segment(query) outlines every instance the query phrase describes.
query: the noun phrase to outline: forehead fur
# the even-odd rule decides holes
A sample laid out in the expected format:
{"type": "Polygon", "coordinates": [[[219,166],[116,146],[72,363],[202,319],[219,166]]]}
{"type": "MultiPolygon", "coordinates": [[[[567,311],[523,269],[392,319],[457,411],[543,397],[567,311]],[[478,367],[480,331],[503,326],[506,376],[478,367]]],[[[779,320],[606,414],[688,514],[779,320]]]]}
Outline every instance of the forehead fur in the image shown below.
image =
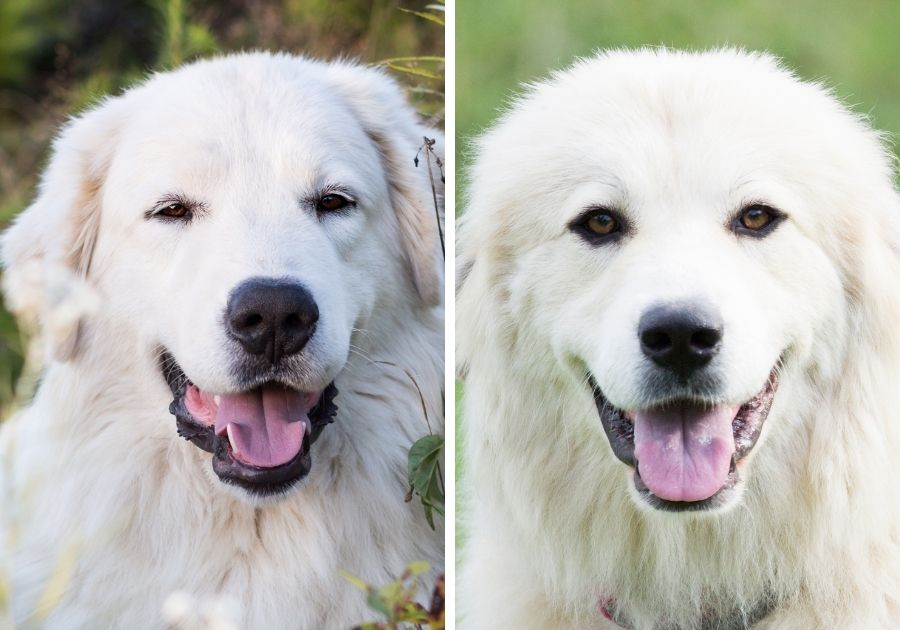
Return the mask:
{"type": "Polygon", "coordinates": [[[498,233],[507,238],[549,238],[557,233],[559,222],[540,222],[527,232],[507,229],[503,219],[505,207],[530,208],[546,219],[569,190],[583,181],[607,182],[629,194],[662,188],[667,177],[678,182],[701,180],[711,167],[717,170],[716,184],[737,184],[762,172],[770,179],[782,179],[796,195],[811,201],[822,179],[832,181],[831,201],[815,199],[818,208],[822,201],[845,207],[866,184],[882,190],[892,177],[891,162],[878,134],[858,115],[848,110],[821,84],[801,81],[770,55],[728,49],[694,53],[645,48],[638,51],[608,51],[580,61],[544,81],[530,84],[522,95],[512,101],[495,126],[477,141],[477,158],[470,187],[468,209],[476,211],[463,222],[482,222],[467,238],[495,238],[498,233]],[[478,208],[492,209],[480,214],[478,208]]]}
{"type": "MultiPolygon", "coordinates": [[[[158,74],[120,97],[131,105],[128,123],[123,126],[117,154],[139,156],[141,160],[158,159],[161,167],[169,165],[183,175],[191,169],[203,171],[214,166],[227,169],[239,163],[253,163],[272,172],[297,177],[296,167],[325,169],[337,162],[350,162],[361,177],[374,181],[380,179],[380,161],[375,142],[369,136],[356,111],[358,104],[351,101],[352,91],[341,71],[346,66],[341,61],[328,64],[290,56],[265,53],[246,53],[200,61],[171,72],[158,74]]],[[[393,84],[377,70],[367,70],[368,79],[393,84]]],[[[360,72],[347,64],[345,73],[360,72]]]]}

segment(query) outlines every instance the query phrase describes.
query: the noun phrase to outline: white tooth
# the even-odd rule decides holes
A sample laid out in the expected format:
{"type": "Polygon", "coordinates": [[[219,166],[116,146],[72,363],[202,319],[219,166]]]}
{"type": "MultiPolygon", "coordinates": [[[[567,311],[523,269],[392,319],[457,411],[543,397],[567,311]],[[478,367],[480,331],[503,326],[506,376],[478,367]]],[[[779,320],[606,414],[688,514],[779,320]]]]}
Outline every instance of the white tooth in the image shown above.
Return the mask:
{"type": "Polygon", "coordinates": [[[230,422],[226,428],[228,438],[231,445],[234,456],[239,454],[233,434],[232,424],[230,422]]]}
{"type": "Polygon", "coordinates": [[[219,395],[214,395],[213,399],[215,404],[218,405],[221,403],[221,396],[219,395]]]}

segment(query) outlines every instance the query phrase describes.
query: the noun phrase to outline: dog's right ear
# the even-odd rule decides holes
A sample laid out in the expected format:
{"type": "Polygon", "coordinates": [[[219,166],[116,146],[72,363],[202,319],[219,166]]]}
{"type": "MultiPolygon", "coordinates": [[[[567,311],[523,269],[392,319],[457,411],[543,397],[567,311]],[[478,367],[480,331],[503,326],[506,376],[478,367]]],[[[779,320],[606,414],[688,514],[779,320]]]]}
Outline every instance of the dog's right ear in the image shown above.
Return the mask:
{"type": "Polygon", "coordinates": [[[125,113],[120,99],[110,99],[68,123],[54,141],[50,161],[42,176],[37,197],[16,219],[2,237],[3,283],[8,306],[21,320],[41,327],[53,354],[58,360],[69,360],[76,354],[82,318],[91,310],[96,300],[88,282],[91,260],[100,222],[100,195],[125,113]]]}

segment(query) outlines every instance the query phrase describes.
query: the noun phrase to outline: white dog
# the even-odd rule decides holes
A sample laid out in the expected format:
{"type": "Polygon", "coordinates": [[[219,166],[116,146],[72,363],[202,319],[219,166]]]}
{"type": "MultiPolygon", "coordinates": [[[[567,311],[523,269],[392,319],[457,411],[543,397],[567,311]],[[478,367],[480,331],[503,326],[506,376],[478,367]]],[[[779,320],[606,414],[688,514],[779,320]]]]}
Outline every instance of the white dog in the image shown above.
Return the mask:
{"type": "Polygon", "coordinates": [[[0,449],[5,530],[13,544],[6,559],[14,620],[52,628],[160,628],[163,603],[172,591],[186,591],[200,602],[230,601],[243,628],[341,628],[377,616],[340,570],[378,585],[397,577],[409,561],[426,560],[439,572],[443,562],[442,532],[429,529],[419,502],[405,503],[407,450],[414,441],[442,424],[443,343],[442,262],[431,182],[424,165],[413,165],[418,148],[436,133],[420,124],[396,85],[381,72],[348,63],[321,63],[285,55],[255,53],[213,59],[159,75],[73,120],[58,138],[37,199],[5,235],[3,246],[10,302],[20,310],[35,310],[33,279],[42,278],[38,296],[53,353],[32,404],[3,428],[0,449]]]}
{"type": "Polygon", "coordinates": [[[900,209],[888,152],[875,132],[820,85],[801,82],[769,56],[727,50],[698,54],[643,50],[602,53],[531,87],[481,140],[459,239],[462,281],[457,304],[460,369],[466,377],[465,425],[469,541],[459,597],[465,628],[555,628],[714,629],[900,628],[900,209]]]}

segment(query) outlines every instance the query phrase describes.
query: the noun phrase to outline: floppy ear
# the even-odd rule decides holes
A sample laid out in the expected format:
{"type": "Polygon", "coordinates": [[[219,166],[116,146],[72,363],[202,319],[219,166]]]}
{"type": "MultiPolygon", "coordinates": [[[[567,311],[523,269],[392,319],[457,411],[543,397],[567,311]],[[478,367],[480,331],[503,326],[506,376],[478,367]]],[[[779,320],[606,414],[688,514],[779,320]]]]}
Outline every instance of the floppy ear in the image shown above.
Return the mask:
{"type": "MultiPolygon", "coordinates": [[[[500,284],[496,283],[493,247],[486,233],[490,228],[482,217],[489,212],[489,207],[480,201],[476,203],[470,199],[465,205],[465,212],[456,222],[457,245],[456,250],[456,329],[464,332],[456,336],[456,370],[458,378],[465,379],[468,375],[470,362],[473,356],[495,341],[499,334],[494,328],[500,319],[496,303],[499,296],[505,291],[500,284]]],[[[469,185],[481,184],[473,177],[469,185]]]]}
{"type": "Polygon", "coordinates": [[[442,172],[435,161],[435,156],[443,162],[444,137],[442,133],[422,124],[406,100],[400,87],[380,70],[336,62],[330,69],[370,137],[379,149],[390,184],[392,204],[396,213],[404,250],[418,295],[426,306],[438,306],[443,300],[443,259],[441,248],[444,218],[444,206],[442,172]],[[423,146],[427,138],[434,141],[432,148],[434,155],[429,155],[423,146]],[[432,173],[429,177],[429,159],[432,173]]]}
{"type": "Polygon", "coordinates": [[[75,357],[82,319],[95,308],[97,299],[87,281],[100,220],[100,194],[116,140],[121,107],[114,98],[69,122],[54,141],[51,159],[42,176],[37,199],[17,217],[0,242],[4,267],[3,285],[9,308],[27,324],[41,326],[54,357],[64,361],[75,357]]]}

